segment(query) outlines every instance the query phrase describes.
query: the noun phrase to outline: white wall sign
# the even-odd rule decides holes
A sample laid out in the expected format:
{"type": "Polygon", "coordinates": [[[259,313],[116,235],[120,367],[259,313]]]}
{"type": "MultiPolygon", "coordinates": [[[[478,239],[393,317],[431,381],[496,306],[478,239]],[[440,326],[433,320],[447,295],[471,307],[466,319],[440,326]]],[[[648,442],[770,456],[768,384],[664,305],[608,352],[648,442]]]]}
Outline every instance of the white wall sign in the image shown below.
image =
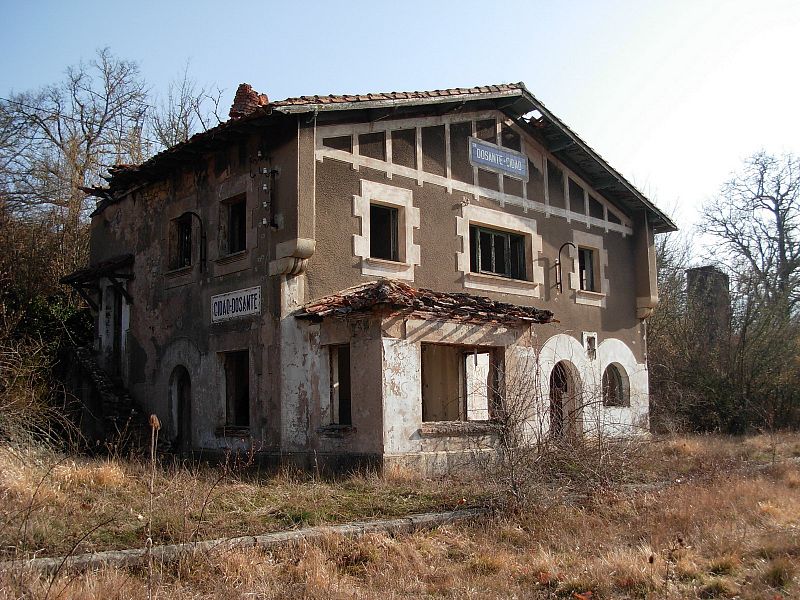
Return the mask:
{"type": "Polygon", "coordinates": [[[261,310],[261,287],[253,287],[223,294],[217,295],[211,297],[211,310],[212,322],[218,322],[247,316],[260,314],[261,310]]]}

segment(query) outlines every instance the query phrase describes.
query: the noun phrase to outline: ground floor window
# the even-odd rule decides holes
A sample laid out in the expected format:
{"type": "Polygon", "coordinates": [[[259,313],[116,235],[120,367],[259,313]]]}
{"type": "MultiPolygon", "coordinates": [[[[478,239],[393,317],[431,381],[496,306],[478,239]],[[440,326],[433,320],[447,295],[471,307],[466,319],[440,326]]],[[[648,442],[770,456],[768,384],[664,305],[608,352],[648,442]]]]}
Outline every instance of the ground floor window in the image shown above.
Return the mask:
{"type": "Polygon", "coordinates": [[[620,407],[629,406],[629,395],[627,382],[627,378],[623,375],[623,371],[618,366],[611,364],[605,369],[602,379],[602,388],[603,402],[604,406],[611,406],[620,407]]]}
{"type": "Polygon", "coordinates": [[[422,348],[422,405],[423,421],[429,422],[440,421],[485,421],[491,418],[491,407],[496,394],[496,385],[495,368],[492,349],[467,347],[423,343],[422,348]]]}
{"type": "Polygon", "coordinates": [[[330,358],[330,397],[331,401],[330,412],[330,424],[352,425],[351,394],[350,349],[349,344],[330,346],[329,354],[330,358]]]}
{"type": "Polygon", "coordinates": [[[247,350],[223,353],[225,376],[226,408],[226,425],[233,427],[248,427],[250,423],[250,389],[249,354],[247,350]]]}

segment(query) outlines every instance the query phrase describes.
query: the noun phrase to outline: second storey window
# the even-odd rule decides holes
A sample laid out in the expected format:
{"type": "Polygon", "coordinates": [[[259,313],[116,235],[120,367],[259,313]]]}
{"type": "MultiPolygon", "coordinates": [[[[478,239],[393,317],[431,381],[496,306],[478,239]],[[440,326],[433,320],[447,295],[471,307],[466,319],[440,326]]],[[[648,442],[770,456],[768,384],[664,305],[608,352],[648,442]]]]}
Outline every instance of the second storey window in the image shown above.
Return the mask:
{"type": "Polygon", "coordinates": [[[191,215],[187,213],[171,221],[170,226],[170,269],[178,269],[192,265],[192,224],[191,215]]]}
{"type": "Polygon", "coordinates": [[[599,292],[599,287],[597,284],[595,264],[595,259],[596,253],[594,249],[579,247],[578,251],[579,259],[579,267],[580,289],[584,291],[599,292]]]}
{"type": "Polygon", "coordinates": [[[246,195],[242,194],[233,197],[222,202],[220,206],[220,254],[224,256],[244,251],[246,248],[246,235],[247,231],[246,212],[246,195]]]}
{"type": "Polygon", "coordinates": [[[370,257],[393,261],[399,261],[398,240],[398,208],[376,204],[370,204],[370,257]]]}
{"type": "Polygon", "coordinates": [[[488,273],[521,280],[526,279],[525,260],[525,243],[524,236],[507,232],[475,226],[470,226],[470,271],[478,273],[488,273]]]}
{"type": "Polygon", "coordinates": [[[229,253],[234,253],[242,251],[246,249],[246,204],[245,197],[241,196],[229,204],[229,242],[228,247],[229,253]]]}

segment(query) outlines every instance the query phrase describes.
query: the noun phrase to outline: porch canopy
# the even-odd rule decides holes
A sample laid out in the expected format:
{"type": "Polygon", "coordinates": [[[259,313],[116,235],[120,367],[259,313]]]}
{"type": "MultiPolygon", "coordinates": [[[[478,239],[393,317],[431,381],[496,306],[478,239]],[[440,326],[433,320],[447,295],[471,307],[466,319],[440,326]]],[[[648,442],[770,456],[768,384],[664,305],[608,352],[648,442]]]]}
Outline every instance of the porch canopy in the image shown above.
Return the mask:
{"type": "Polygon", "coordinates": [[[454,293],[440,292],[427,289],[416,289],[400,281],[381,279],[349,288],[332,295],[326,296],[308,303],[295,313],[295,317],[317,321],[327,318],[344,318],[351,315],[382,312],[429,320],[451,321],[474,324],[493,324],[511,326],[556,322],[551,311],[496,301],[489,298],[465,293],[454,293]]]}

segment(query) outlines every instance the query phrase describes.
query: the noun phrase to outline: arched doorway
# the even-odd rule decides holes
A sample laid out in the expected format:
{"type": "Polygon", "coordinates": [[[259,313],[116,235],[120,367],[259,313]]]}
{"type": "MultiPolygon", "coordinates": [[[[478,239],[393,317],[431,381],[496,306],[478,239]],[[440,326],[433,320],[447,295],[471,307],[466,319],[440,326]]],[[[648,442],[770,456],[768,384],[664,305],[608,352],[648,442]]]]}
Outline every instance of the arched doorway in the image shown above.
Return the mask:
{"type": "Polygon", "coordinates": [[[550,433],[552,437],[560,438],[579,435],[582,430],[581,425],[582,414],[579,399],[579,393],[578,380],[575,374],[573,366],[567,361],[560,361],[554,367],[550,375],[550,433]]]}
{"type": "Polygon", "coordinates": [[[175,418],[173,448],[181,454],[191,451],[192,447],[191,410],[191,380],[188,372],[185,367],[179,365],[172,371],[170,389],[172,413],[175,418]]]}

